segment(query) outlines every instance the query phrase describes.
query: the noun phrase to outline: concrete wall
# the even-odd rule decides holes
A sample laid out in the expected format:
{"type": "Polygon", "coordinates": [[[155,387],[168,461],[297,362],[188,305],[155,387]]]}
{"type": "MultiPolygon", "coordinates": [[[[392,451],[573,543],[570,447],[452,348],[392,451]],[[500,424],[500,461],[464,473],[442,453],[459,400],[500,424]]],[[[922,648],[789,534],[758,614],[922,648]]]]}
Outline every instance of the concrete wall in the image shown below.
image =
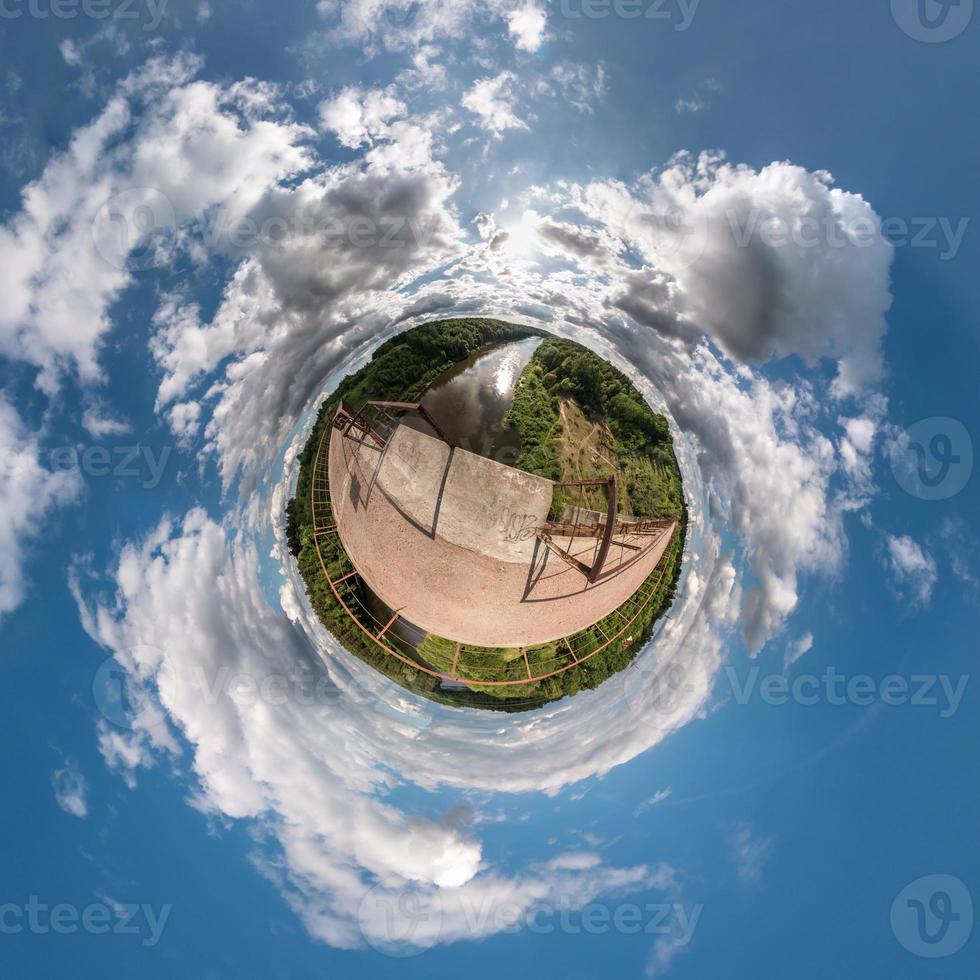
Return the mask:
{"type": "Polygon", "coordinates": [[[461,449],[452,449],[440,440],[405,426],[399,426],[390,440],[378,474],[378,484],[398,507],[422,528],[457,546],[504,561],[527,565],[533,556],[535,532],[546,520],[551,505],[553,486],[548,480],[522,472],[461,449]]]}

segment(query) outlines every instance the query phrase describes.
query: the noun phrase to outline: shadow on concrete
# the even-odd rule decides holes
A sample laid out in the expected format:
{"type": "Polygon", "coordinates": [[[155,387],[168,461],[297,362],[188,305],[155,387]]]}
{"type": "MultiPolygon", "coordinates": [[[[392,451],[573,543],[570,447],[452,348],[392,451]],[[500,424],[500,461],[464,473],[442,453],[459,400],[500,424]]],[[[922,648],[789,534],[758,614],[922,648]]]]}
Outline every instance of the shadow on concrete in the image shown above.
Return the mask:
{"type": "Polygon", "coordinates": [[[366,509],[375,488],[402,518],[413,527],[431,540],[435,540],[438,521],[455,452],[455,447],[450,446],[435,503],[431,527],[426,527],[403,508],[398,500],[382,487],[379,482],[379,475],[387,453],[389,443],[378,454],[368,481],[368,490],[362,501],[359,494],[355,497],[355,484],[359,489],[361,481],[355,470],[362,473],[365,467],[359,451],[363,448],[376,451],[370,444],[364,442],[363,436],[361,440],[354,440],[356,448],[353,454],[347,457],[347,467],[350,474],[351,502],[356,511],[359,503],[366,509]]]}

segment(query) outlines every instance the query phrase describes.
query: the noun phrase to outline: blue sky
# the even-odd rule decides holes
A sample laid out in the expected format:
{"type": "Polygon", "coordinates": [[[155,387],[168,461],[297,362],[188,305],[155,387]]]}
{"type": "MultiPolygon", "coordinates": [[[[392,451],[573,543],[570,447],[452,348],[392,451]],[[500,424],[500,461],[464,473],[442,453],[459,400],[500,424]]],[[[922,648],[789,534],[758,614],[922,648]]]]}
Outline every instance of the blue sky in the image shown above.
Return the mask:
{"type": "Polygon", "coordinates": [[[563,3],[367,0],[311,5],[110,3],[111,20],[8,0],[0,26],[0,695],[7,731],[0,937],[2,975],[389,976],[703,977],[707,975],[973,977],[977,961],[972,904],[980,895],[976,767],[977,485],[972,473],[978,355],[976,57],[979,23],[971,2],[665,4],[563,3]],[[599,690],[527,716],[463,714],[412,699],[339,650],[312,619],[284,544],[281,514],[310,412],[329,388],[396,329],[451,312],[496,314],[570,335],[614,359],[673,420],[693,518],[684,581],[670,618],[632,668],[599,690]]]}

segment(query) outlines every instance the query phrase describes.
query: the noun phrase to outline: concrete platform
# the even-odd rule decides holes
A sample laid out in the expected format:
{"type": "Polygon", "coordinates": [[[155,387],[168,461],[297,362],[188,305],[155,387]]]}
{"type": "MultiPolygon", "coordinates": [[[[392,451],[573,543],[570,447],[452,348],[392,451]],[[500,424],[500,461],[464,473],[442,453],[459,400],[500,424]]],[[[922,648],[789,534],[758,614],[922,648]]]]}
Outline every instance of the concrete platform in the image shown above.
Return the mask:
{"type": "MultiPolygon", "coordinates": [[[[655,568],[667,546],[669,535],[628,539],[643,550],[633,551],[613,545],[601,580],[589,586],[583,575],[549,552],[536,538],[536,530],[546,519],[552,500],[552,483],[460,449],[452,449],[440,440],[399,424],[384,450],[331,429],[329,477],[332,503],[341,541],[362,578],[385,603],[415,625],[456,642],[493,647],[531,646],[565,637],[603,618],[630,597],[655,568]]],[[[591,562],[597,539],[554,539],[584,561],[591,562]]]]}

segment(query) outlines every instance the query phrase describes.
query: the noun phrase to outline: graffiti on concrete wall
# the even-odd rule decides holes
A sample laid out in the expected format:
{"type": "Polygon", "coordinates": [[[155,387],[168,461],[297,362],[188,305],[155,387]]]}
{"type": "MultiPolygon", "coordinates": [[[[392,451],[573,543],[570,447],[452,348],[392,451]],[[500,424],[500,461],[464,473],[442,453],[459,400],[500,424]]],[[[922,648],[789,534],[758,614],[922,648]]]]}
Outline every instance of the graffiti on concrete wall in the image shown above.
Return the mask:
{"type": "Polygon", "coordinates": [[[537,529],[537,516],[532,513],[520,513],[507,508],[502,512],[500,522],[498,526],[498,531],[502,539],[509,542],[527,541],[534,537],[537,529]]]}

